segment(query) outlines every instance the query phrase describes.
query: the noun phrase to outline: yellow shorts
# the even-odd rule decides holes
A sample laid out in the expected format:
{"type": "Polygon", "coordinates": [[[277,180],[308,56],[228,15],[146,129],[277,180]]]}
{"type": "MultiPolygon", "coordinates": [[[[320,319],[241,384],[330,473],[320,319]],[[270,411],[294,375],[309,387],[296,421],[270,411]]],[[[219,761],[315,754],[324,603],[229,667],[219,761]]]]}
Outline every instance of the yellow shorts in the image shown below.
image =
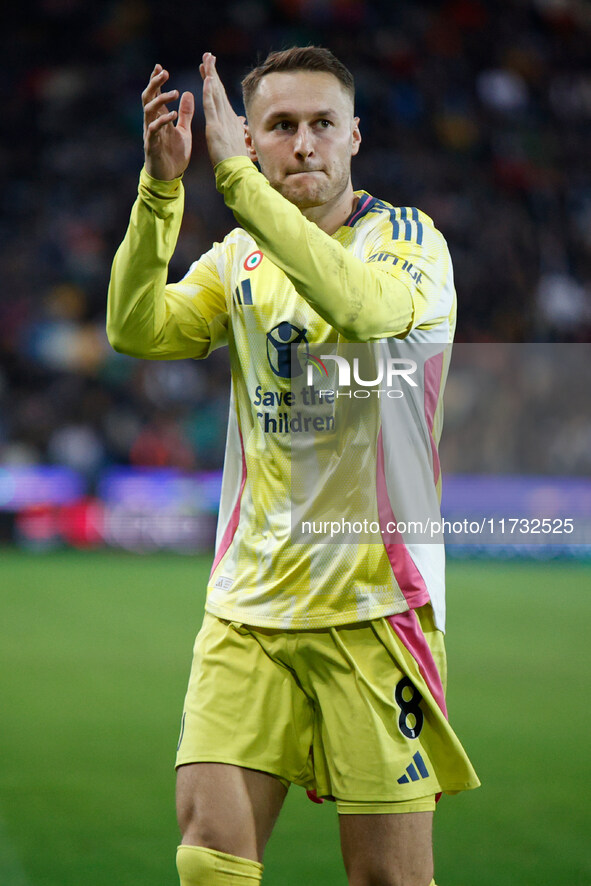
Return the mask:
{"type": "Polygon", "coordinates": [[[410,639],[388,619],[317,630],[280,631],[227,622],[207,613],[195,643],[193,663],[183,712],[176,766],[197,762],[221,762],[263,771],[316,792],[316,796],[335,798],[340,813],[433,810],[436,793],[453,793],[479,786],[479,781],[461,745],[443,713],[446,665],[443,635],[433,626],[431,606],[398,616],[412,630],[410,639]]]}

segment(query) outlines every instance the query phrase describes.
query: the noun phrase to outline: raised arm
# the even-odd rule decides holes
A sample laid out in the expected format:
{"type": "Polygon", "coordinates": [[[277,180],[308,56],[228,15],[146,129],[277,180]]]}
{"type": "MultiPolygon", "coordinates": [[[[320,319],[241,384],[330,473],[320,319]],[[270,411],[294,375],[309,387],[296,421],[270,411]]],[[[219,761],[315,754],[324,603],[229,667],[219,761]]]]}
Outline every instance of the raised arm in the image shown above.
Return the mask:
{"type": "Polygon", "coordinates": [[[168,267],[176,246],[183,214],[184,192],[180,177],[188,165],[191,151],[191,123],[194,105],[193,95],[186,92],[181,96],[179,112],[168,110],[166,103],[178,97],[176,89],[163,93],[162,87],[170,75],[157,64],[143,93],[145,167],[141,173],[137,199],[132,209],[129,227],[113,261],[107,304],[107,333],[113,349],[133,356],[154,359],[202,358],[224,341],[227,318],[224,289],[213,250],[196,262],[185,279],[177,284],[167,285],[168,267]]]}
{"type": "Polygon", "coordinates": [[[404,336],[416,326],[427,325],[431,328],[446,320],[453,311],[454,294],[449,256],[445,242],[426,216],[420,216],[425,235],[411,242],[395,240],[393,230],[397,222],[389,227],[392,235],[385,252],[393,252],[391,261],[371,262],[371,252],[363,261],[304,215],[298,208],[274,189],[248,158],[244,145],[242,120],[233,111],[215,67],[215,57],[206,52],[201,67],[208,150],[215,169],[217,186],[239,223],[245,228],[268,258],[284,271],[300,294],[328,323],[350,341],[365,341],[390,336],[404,336]],[[412,262],[413,275],[407,271],[412,262]]]}
{"type": "MultiPolygon", "coordinates": [[[[393,229],[399,222],[383,226],[381,237],[369,239],[363,261],[305,217],[297,208],[271,187],[266,179],[247,158],[233,157],[220,163],[215,167],[217,186],[239,223],[248,231],[264,254],[284,271],[296,289],[314,310],[349,341],[363,342],[393,336],[404,338],[413,328],[446,326],[450,331],[455,309],[455,295],[449,253],[444,239],[425,215],[420,216],[422,244],[415,236],[410,241],[393,239],[393,229]]],[[[441,341],[448,341],[448,332],[444,332],[441,341]]],[[[386,207],[383,213],[390,218],[386,207]]]]}

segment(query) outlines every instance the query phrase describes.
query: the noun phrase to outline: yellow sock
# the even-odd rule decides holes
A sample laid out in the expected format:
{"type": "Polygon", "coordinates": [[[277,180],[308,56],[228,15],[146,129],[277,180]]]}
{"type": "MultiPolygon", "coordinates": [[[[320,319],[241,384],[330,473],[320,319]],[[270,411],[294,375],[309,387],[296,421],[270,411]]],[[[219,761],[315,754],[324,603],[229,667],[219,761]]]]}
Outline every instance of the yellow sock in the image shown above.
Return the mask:
{"type": "Polygon", "coordinates": [[[244,858],[234,856],[203,847],[180,845],[177,850],[176,862],[181,886],[258,886],[262,880],[263,864],[244,858]]]}

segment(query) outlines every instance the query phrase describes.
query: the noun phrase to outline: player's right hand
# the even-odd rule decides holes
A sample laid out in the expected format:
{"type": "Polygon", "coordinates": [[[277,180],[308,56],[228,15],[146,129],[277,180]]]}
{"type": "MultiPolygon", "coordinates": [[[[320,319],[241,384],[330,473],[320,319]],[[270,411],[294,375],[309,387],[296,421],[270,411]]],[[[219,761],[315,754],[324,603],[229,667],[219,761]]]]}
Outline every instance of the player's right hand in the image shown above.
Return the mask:
{"type": "Polygon", "coordinates": [[[178,89],[162,93],[162,88],[168,79],[170,74],[157,63],[152,73],[148,85],[142,94],[142,100],[144,112],[144,146],[146,171],[155,179],[169,181],[182,175],[189,163],[192,144],[191,123],[194,112],[194,95],[185,91],[181,96],[178,110],[168,111],[167,102],[178,99],[178,89]]]}

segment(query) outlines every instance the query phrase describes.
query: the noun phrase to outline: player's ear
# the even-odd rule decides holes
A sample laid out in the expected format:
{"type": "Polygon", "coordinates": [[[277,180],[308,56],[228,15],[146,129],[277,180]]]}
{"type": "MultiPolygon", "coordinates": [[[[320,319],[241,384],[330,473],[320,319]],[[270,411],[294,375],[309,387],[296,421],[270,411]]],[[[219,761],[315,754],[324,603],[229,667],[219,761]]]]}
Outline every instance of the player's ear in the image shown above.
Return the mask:
{"type": "Polygon", "coordinates": [[[258,159],[248,124],[245,124],[244,130],[245,134],[245,142],[249,157],[253,162],[257,162],[258,159]]]}
{"type": "Polygon", "coordinates": [[[355,117],[353,120],[352,139],[352,148],[351,155],[353,156],[358,153],[361,141],[362,140],[361,135],[359,128],[359,118],[355,117]]]}

